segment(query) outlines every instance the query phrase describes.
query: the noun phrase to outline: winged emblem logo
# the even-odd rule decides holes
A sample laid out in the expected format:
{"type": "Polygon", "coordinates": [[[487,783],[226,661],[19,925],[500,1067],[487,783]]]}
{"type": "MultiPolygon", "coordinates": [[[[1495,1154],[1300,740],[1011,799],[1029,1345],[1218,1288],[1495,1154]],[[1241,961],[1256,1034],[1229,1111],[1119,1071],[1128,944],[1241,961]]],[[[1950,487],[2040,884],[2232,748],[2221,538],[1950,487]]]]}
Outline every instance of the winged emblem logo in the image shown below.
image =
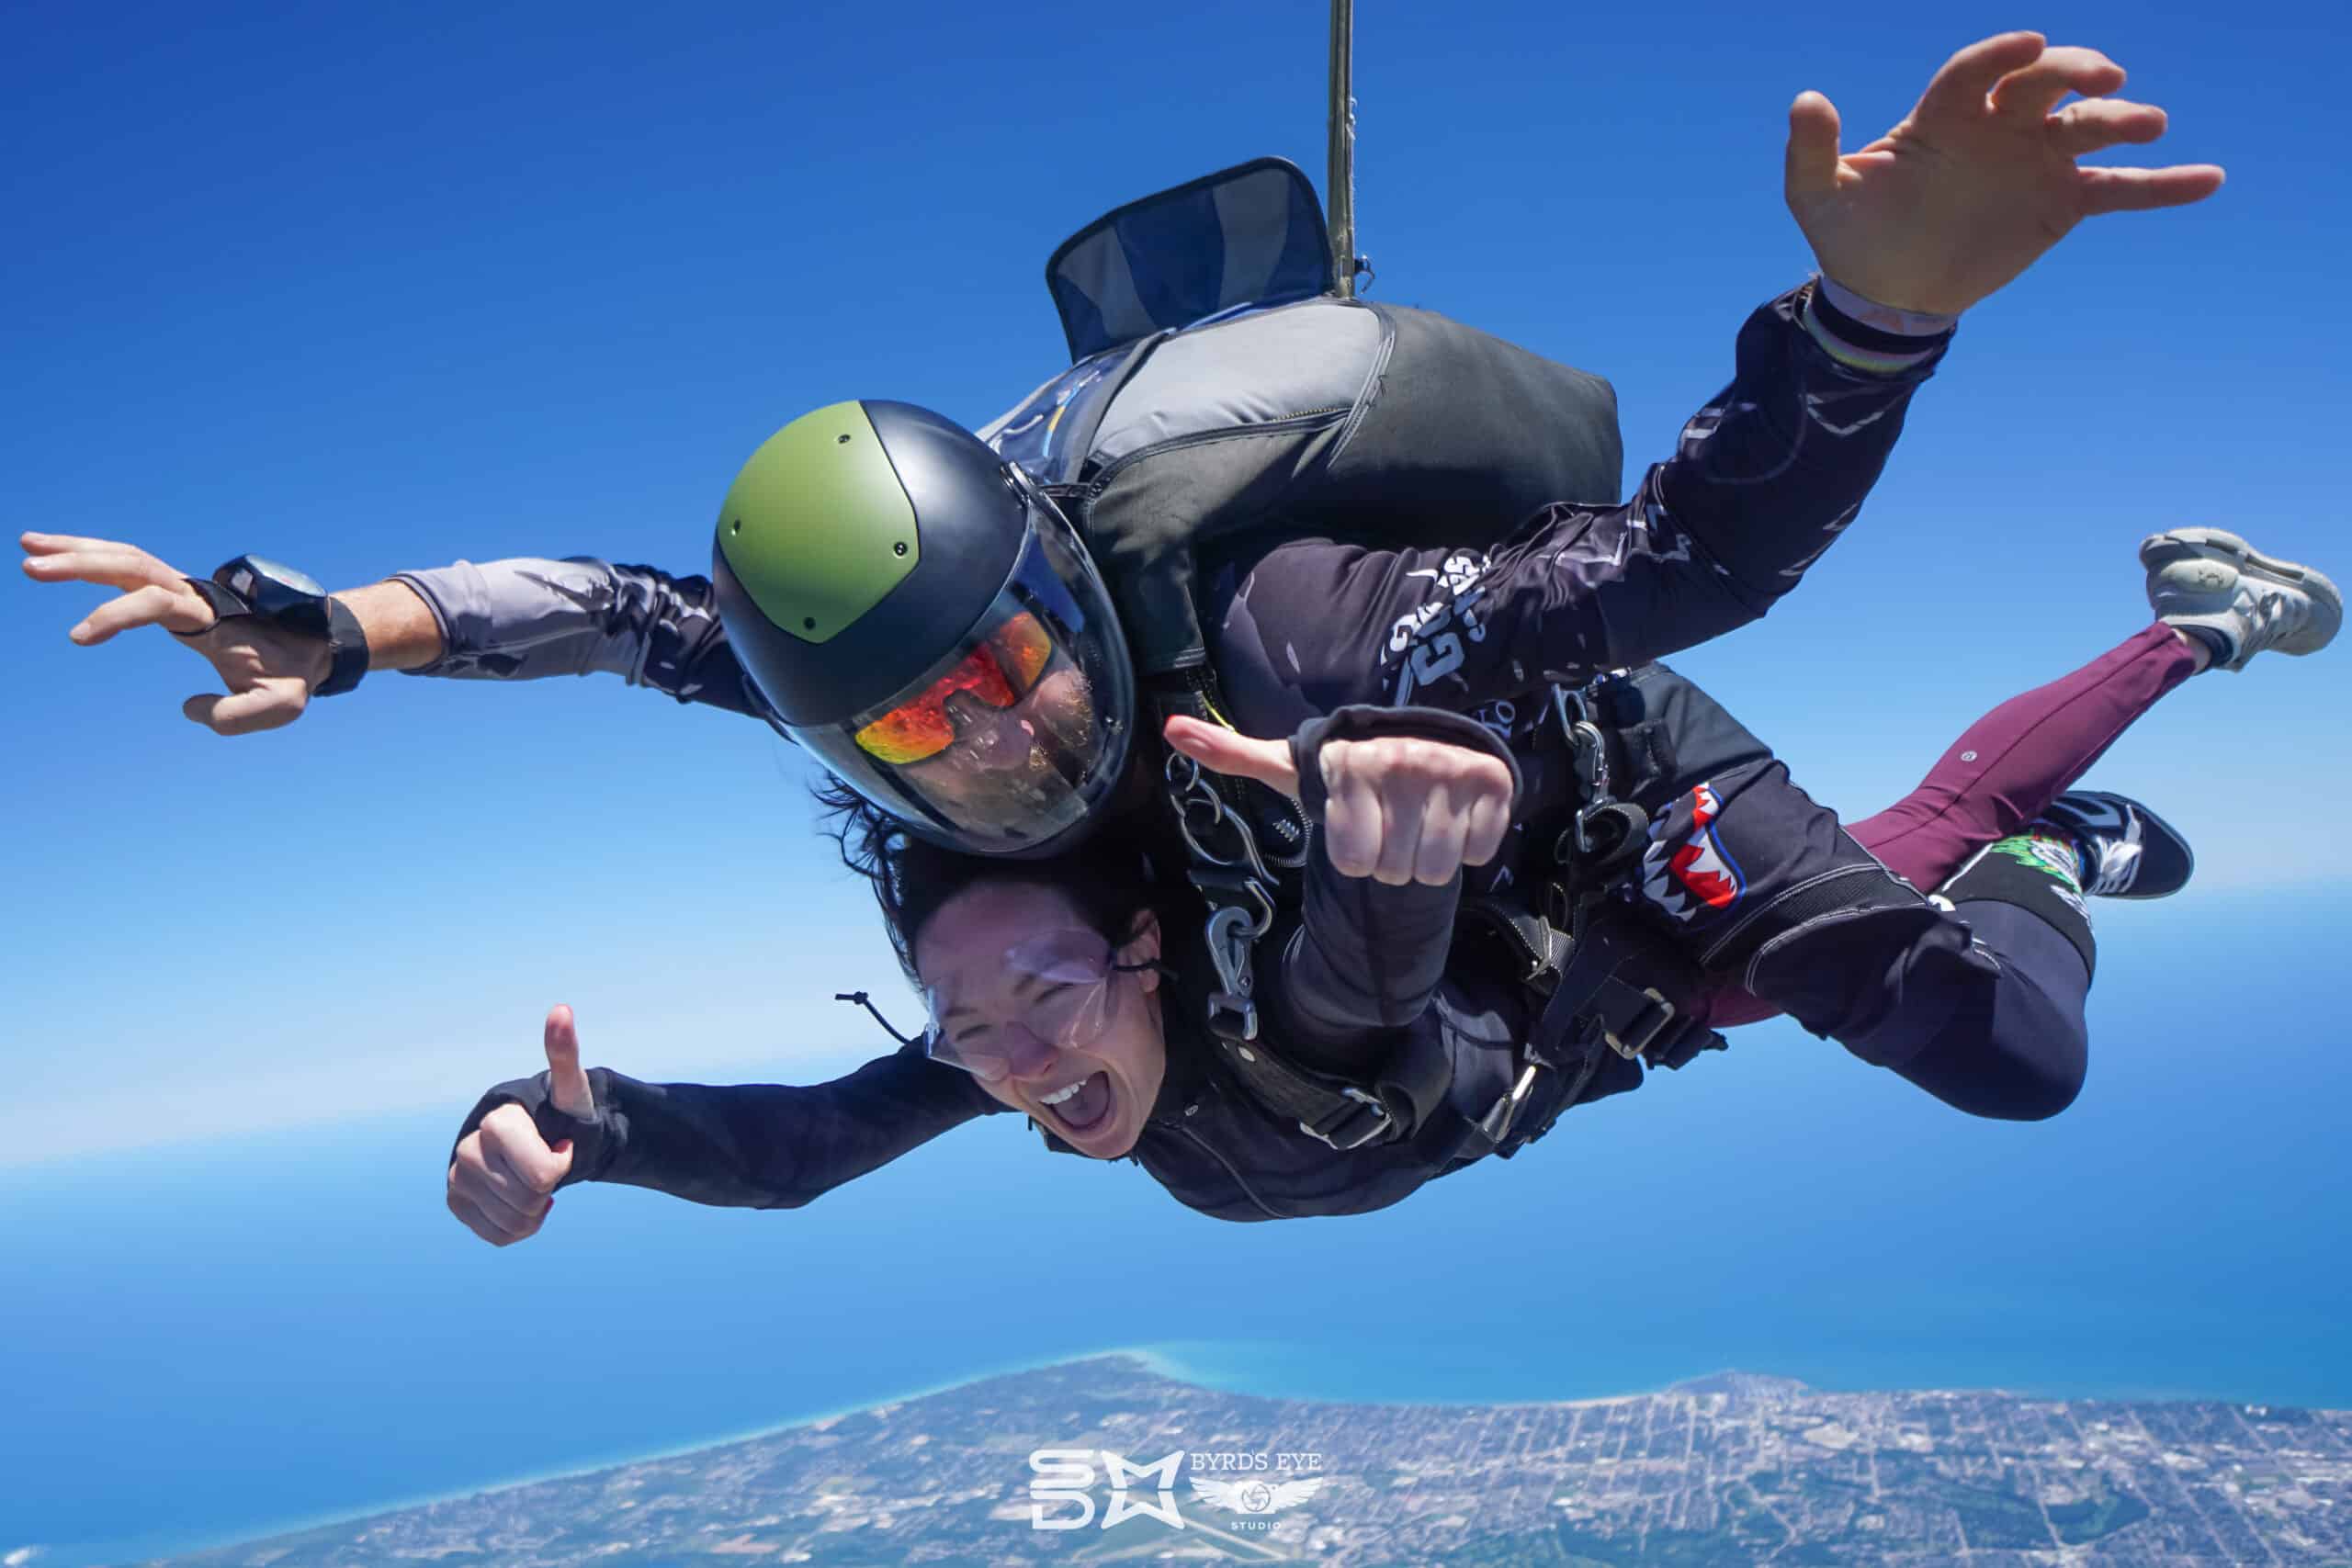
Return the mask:
{"type": "Polygon", "coordinates": [[[1189,1481],[1199,1497],[1211,1505],[1238,1514],[1263,1516],[1304,1502],[1312,1497],[1328,1478],[1317,1477],[1274,1482],[1254,1479],[1226,1480],[1192,1476],[1189,1481]]]}

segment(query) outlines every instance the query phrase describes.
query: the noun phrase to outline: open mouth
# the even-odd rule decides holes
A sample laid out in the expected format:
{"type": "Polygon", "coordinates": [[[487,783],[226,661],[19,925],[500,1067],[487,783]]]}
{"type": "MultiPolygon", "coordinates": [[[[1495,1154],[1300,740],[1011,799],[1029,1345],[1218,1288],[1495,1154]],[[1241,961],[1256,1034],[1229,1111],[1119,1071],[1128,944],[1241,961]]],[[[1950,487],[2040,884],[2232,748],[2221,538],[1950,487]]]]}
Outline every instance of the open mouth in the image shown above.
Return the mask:
{"type": "Polygon", "coordinates": [[[1041,1097],[1039,1102],[1064,1132],[1080,1136],[1102,1130],[1111,1120],[1114,1100],[1107,1073],[1099,1070],[1052,1096],[1041,1097]]]}

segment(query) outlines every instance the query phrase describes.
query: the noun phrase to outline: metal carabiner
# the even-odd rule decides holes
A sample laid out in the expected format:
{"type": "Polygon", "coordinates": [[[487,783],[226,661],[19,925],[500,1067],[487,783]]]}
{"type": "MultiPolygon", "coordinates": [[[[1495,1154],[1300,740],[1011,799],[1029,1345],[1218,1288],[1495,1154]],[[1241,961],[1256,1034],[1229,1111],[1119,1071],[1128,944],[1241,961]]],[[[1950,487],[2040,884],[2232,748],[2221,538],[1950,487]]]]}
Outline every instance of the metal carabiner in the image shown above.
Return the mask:
{"type": "Polygon", "coordinates": [[[1213,959],[1228,988],[1247,989],[1248,950],[1271,929],[1273,907],[1264,888],[1246,880],[1239,890],[1249,896],[1249,907],[1239,903],[1218,903],[1214,909],[1206,927],[1213,959]],[[1235,961],[1228,964],[1219,943],[1230,947],[1235,961]],[[1233,986],[1232,976],[1237,972],[1244,977],[1238,987],[1233,986]]]}
{"type": "Polygon", "coordinates": [[[1212,790],[1177,805],[1180,831],[1191,852],[1201,860],[1217,867],[1245,871],[1254,880],[1271,885],[1277,880],[1262,860],[1256,840],[1247,822],[1222,799],[1212,790]],[[1211,849],[1194,830],[1188,807],[1202,806],[1214,810],[1208,825],[1212,830],[1221,827],[1229,830],[1235,847],[1234,852],[1221,854],[1211,849]]]}
{"type": "Polygon", "coordinates": [[[1254,983],[1252,950],[1256,942],[1271,927],[1272,909],[1262,890],[1252,884],[1247,887],[1259,907],[1258,918],[1238,903],[1217,906],[1206,924],[1205,942],[1219,987],[1208,998],[1213,1031],[1220,1014],[1231,1014],[1236,1021],[1232,1032],[1243,1041],[1256,1039],[1258,1021],[1252,993],[1254,983]]]}
{"type": "Polygon", "coordinates": [[[1569,686],[1557,673],[1547,673],[1546,678],[1552,681],[1553,708],[1559,719],[1564,737],[1572,738],[1576,725],[1589,718],[1589,707],[1581,686],[1569,686]]]}
{"type": "Polygon", "coordinates": [[[1599,727],[1587,718],[1574,724],[1568,732],[1574,768],[1586,801],[1594,806],[1611,800],[1610,786],[1611,782],[1606,739],[1599,727]]]}
{"type": "Polygon", "coordinates": [[[1222,867],[1233,865],[1236,856],[1217,853],[1204,840],[1232,815],[1220,795],[1205,782],[1196,761],[1171,750],[1163,768],[1164,780],[1170,786],[1167,798],[1178,819],[1180,832],[1190,852],[1199,860],[1222,867]],[[1204,812],[1206,821],[1196,829],[1194,812],[1204,812]]]}

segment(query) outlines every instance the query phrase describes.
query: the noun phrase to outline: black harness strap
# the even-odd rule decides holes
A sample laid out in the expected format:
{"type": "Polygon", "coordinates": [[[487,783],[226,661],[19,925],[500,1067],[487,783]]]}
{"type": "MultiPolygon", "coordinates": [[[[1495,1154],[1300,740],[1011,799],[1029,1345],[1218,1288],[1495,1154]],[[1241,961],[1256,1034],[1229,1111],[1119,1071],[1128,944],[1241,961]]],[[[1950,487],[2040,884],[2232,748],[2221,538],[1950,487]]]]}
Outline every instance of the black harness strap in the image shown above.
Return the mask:
{"type": "MultiPolygon", "coordinates": [[[[1693,1022],[1682,1003],[1702,982],[1695,967],[1602,906],[1642,854],[1649,821],[1645,810],[1611,793],[1618,778],[1645,779],[1670,763],[1659,725],[1611,726],[1591,699],[1608,677],[1584,690],[1555,684],[1560,733],[1578,784],[1572,816],[1551,834],[1555,876],[1542,884],[1542,909],[1489,896],[1465,900],[1460,925],[1495,937],[1544,1004],[1521,1048],[1522,1066],[1513,1085],[1476,1124],[1494,1145],[1524,1146],[1585,1092],[1608,1053],[1676,1066],[1716,1036],[1693,1022]],[[1564,1078],[1540,1126],[1514,1126],[1543,1072],[1564,1078]]],[[[1418,1034],[1367,1084],[1306,1068],[1267,1047],[1254,998],[1254,946],[1271,929],[1286,881],[1261,852],[1259,802],[1219,786],[1251,782],[1222,779],[1171,750],[1165,768],[1167,793],[1191,861],[1187,875],[1210,908],[1205,935],[1217,986],[1205,996],[1204,1021],[1231,1072],[1261,1104],[1339,1151],[1410,1137],[1428,1122],[1452,1088],[1453,1066],[1442,1039],[1418,1034]]],[[[1179,713],[1220,725],[1212,674],[1204,670],[1153,691],[1160,720],[1179,713]]],[[[1292,826],[1299,846],[1285,871],[1305,861],[1311,840],[1300,805],[1251,784],[1283,808],[1270,819],[1292,826]]]]}
{"type": "MultiPolygon", "coordinates": [[[[1172,750],[1166,762],[1167,798],[1174,810],[1189,860],[1188,878],[1210,908],[1205,939],[1218,984],[1205,998],[1204,1021],[1233,1073],[1262,1105],[1337,1150],[1408,1138],[1435,1112],[1451,1084],[1452,1066],[1442,1047],[1402,1050],[1384,1066],[1370,1085],[1306,1068],[1277,1055],[1260,1039],[1253,965],[1255,945],[1271,929],[1278,901],[1296,902],[1296,874],[1312,849],[1310,823],[1301,804],[1249,780],[1220,777],[1172,750]],[[1263,852],[1269,837],[1283,846],[1275,857],[1263,852]]],[[[1203,668],[1189,672],[1182,685],[1161,683],[1153,692],[1160,720],[1178,713],[1229,728],[1216,704],[1214,674],[1203,668]]]]}
{"type": "Polygon", "coordinates": [[[1433,1115],[1452,1085],[1452,1066],[1442,1050],[1416,1049],[1410,1044],[1385,1063],[1368,1089],[1357,1082],[1309,1069],[1273,1055],[1262,1043],[1221,1038],[1227,1066],[1259,1101],[1278,1115],[1296,1122],[1302,1131],[1340,1151],[1409,1136],[1433,1115]]]}
{"type": "Polygon", "coordinates": [[[1606,905],[1614,888],[1638,865],[1650,824],[1641,806],[1617,796],[1618,785],[1636,791],[1674,768],[1669,732],[1656,721],[1625,723],[1613,718],[1614,673],[1578,687],[1555,675],[1555,742],[1566,746],[1577,788],[1571,818],[1553,834],[1554,878],[1543,886],[1541,911],[1486,897],[1464,906],[1464,921],[1497,937],[1522,966],[1520,978],[1545,1001],[1522,1046],[1523,1065],[1513,1085],[1477,1123],[1482,1133],[1506,1155],[1544,1134],[1560,1112],[1580,1100],[1608,1054],[1679,1067],[1700,1049],[1722,1046],[1722,1037],[1694,1021],[1686,1008],[1705,984],[1696,965],[1606,905]],[[1517,1126],[1541,1073],[1562,1075],[1541,1125],[1517,1126]]]}

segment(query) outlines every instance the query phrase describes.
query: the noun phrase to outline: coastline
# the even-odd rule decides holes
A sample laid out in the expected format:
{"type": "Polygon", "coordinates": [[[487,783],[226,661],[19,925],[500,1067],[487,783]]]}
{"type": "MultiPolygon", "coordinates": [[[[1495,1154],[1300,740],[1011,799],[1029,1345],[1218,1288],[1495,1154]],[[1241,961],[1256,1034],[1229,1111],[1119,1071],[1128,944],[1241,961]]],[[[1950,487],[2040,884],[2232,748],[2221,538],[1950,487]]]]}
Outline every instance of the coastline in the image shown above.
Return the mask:
{"type": "MultiPolygon", "coordinates": [[[[1602,1405],[1674,1392],[1684,1385],[1726,1375],[1781,1376],[1709,1369],[1643,1387],[1616,1387],[1608,1393],[1549,1398],[1374,1397],[1269,1385],[1289,1381],[1268,1373],[1271,1364],[1312,1362],[1316,1348],[1285,1340],[1177,1340],[1102,1347],[973,1369],[953,1377],[656,1448],[601,1455],[475,1484],[393,1497],[356,1509],[339,1509],[193,1536],[145,1536],[84,1552],[37,1542],[15,1543],[17,1550],[32,1549],[24,1567],[77,1568],[152,1562],[324,1528],[361,1523],[382,1516],[633,1465],[695,1454],[899,1404],[996,1378],[1109,1357],[1125,1358],[1154,1375],[1235,1394],[1316,1403],[1420,1406],[1521,1404],[1554,1408],[1602,1405]]],[[[2030,1387],[1984,1384],[1849,1388],[1785,1377],[1821,1393],[1991,1393],[2015,1397],[2095,1398],[2127,1401],[2241,1403],[2207,1393],[2052,1393],[2030,1387]]]]}
{"type": "Polygon", "coordinates": [[[1126,1355],[1150,1365],[1147,1352],[1125,1347],[1114,1347],[978,1369],[931,1384],[778,1419],[759,1426],[647,1450],[605,1455],[470,1485],[402,1496],[353,1509],[338,1509],[225,1532],[207,1531],[199,1537],[140,1537],[140,1542],[168,1540],[168,1544],[130,1556],[68,1557],[44,1542],[19,1542],[17,1549],[33,1551],[19,1568],[49,1563],[57,1568],[115,1568],[222,1549],[303,1531],[361,1522],[383,1516],[617,1468],[694,1454],[900,1404],[990,1379],[1111,1355],[1126,1355]]]}
{"type": "MultiPolygon", "coordinates": [[[[1335,1402],[1327,1395],[1267,1390],[1256,1378],[1262,1369],[1235,1370],[1254,1356],[1279,1355],[1300,1348],[1286,1342],[1187,1340],[1104,1347],[972,1369],[958,1376],[678,1443],[606,1454],[469,1485],[396,1496],[356,1508],[283,1517],[226,1532],[132,1538],[137,1551],[126,1556],[101,1545],[98,1555],[66,1553],[42,1542],[17,1543],[33,1551],[22,1568],[46,1563],[57,1568],[117,1568],[219,1550],[309,1530],[360,1523],[387,1515],[610,1470],[697,1453],[904,1403],[990,1379],[1105,1357],[1125,1357],[1156,1375],[1227,1392],[1272,1398],[1335,1402]]],[[[1671,1386],[1634,1389],[1585,1400],[1507,1400],[1352,1397],[1344,1403],[1417,1405],[1524,1404],[1558,1405],[1638,1398],[1671,1386]]]]}
{"type": "Polygon", "coordinates": [[[1797,1382],[1820,1393],[1996,1393],[2016,1398],[2152,1403],[2246,1404],[2317,1410],[2352,1408],[2319,1400],[2212,1387],[2169,1386],[2087,1376],[2078,1380],[2028,1377],[1998,1381],[1843,1375],[1801,1365],[1784,1370],[1781,1358],[1754,1358],[1736,1366],[1713,1365],[1626,1375],[1571,1377],[1555,1364],[1535,1381],[1557,1390],[1563,1384],[1584,1385],[1537,1396],[1507,1393],[1492,1385],[1506,1374],[1491,1361],[1451,1369],[1443,1393],[1394,1390],[1401,1376],[1393,1364],[1382,1371],[1393,1392],[1371,1393],[1331,1386],[1342,1379],[1352,1379],[1361,1362],[1332,1357],[1315,1345],[1276,1340],[1181,1340],[1122,1348],[1164,1376],[1231,1393],[1320,1403],[1427,1406],[1566,1406],[1601,1404],[1672,1393],[1691,1382],[1734,1372],[1797,1382]]]}

